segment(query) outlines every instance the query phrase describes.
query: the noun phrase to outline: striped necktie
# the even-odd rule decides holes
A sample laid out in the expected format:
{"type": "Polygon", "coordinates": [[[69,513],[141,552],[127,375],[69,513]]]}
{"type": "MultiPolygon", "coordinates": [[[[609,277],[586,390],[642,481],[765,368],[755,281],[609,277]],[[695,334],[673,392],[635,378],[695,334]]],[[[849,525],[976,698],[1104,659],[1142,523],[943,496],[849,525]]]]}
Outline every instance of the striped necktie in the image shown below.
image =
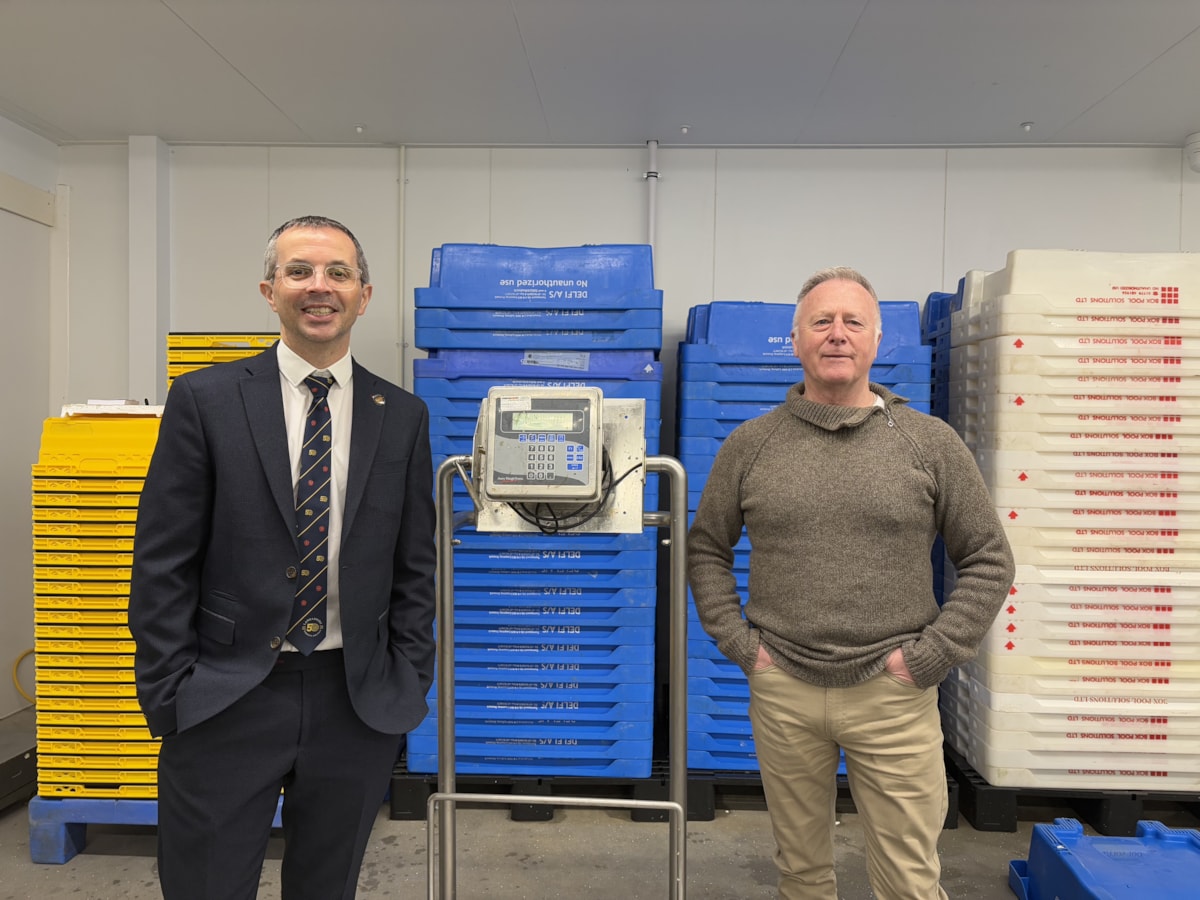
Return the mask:
{"type": "Polygon", "coordinates": [[[332,456],[331,451],[331,418],[327,394],[333,382],[332,376],[313,373],[304,379],[312,394],[312,401],[306,417],[296,498],[297,533],[301,552],[298,582],[287,639],[304,655],[311,653],[324,638],[326,630],[327,555],[332,456]]]}

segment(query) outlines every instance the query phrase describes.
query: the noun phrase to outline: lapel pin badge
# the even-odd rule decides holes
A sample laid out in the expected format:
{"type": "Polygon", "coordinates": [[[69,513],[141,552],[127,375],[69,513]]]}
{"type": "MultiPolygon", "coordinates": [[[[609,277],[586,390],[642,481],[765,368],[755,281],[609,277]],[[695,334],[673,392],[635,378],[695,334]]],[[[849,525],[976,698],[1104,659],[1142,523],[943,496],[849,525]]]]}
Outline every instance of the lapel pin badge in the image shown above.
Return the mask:
{"type": "Polygon", "coordinates": [[[375,394],[371,396],[373,401],[377,406],[383,406],[387,403],[385,397],[381,394],[375,394]]]}

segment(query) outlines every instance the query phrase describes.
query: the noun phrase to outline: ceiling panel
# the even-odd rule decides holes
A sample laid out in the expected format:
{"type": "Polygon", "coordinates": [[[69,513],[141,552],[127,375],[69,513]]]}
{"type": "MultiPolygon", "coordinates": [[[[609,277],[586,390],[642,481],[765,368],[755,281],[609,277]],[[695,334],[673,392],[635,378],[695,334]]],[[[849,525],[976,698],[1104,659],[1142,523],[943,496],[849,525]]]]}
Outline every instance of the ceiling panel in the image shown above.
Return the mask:
{"type": "Polygon", "coordinates": [[[1191,0],[643,0],[204,0],[0,0],[0,114],[58,143],[122,141],[135,134],[154,134],[171,143],[221,143],[530,146],[636,146],[654,138],[665,146],[970,146],[1086,144],[1181,145],[1186,134],[1200,130],[1200,3],[1191,0]]]}

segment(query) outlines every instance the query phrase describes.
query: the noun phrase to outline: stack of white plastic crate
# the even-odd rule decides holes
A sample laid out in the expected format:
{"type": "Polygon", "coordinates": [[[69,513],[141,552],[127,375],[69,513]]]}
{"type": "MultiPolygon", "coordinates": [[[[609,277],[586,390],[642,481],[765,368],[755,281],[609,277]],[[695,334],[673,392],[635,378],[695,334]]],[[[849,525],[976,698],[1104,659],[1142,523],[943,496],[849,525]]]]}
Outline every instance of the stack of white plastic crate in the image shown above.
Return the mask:
{"type": "Polygon", "coordinates": [[[1200,783],[1200,442],[1200,255],[1021,250],[1012,252],[1001,271],[967,273],[962,309],[952,315],[950,419],[975,454],[1006,527],[1017,564],[1016,584],[975,660],[952,673],[941,691],[946,738],[990,784],[1030,788],[1195,791],[1200,783]]]}

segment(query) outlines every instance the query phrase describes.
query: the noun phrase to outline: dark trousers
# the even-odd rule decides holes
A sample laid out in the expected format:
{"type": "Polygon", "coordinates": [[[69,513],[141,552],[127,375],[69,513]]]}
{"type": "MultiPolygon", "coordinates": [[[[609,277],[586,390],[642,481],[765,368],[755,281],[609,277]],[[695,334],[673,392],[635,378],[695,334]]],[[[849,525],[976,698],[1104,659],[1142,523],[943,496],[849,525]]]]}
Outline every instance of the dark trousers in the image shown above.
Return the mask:
{"type": "Polygon", "coordinates": [[[342,651],[319,651],[308,657],[286,652],[262,684],[212,719],[163,740],[158,767],[158,855],[160,883],[166,900],[251,900],[256,897],[271,827],[281,791],[284,850],[281,879],[283,900],[331,900],[354,897],[367,840],[387,790],[401,738],[372,731],[354,714],[346,687],[342,651]]]}

